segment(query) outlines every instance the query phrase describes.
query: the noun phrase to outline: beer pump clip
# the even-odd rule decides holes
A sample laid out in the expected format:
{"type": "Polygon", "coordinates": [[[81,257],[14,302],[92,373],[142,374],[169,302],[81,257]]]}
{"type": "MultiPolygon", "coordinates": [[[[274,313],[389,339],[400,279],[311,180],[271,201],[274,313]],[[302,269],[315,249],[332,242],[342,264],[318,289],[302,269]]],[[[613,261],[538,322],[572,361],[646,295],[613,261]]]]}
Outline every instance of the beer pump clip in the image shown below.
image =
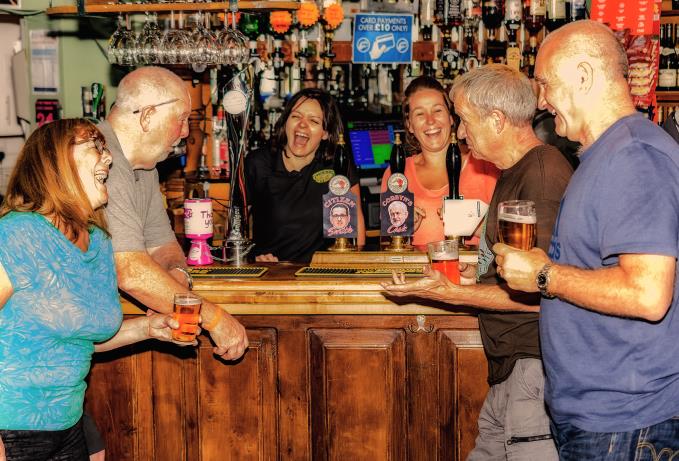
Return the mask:
{"type": "Polygon", "coordinates": [[[335,238],[335,242],[328,250],[340,252],[352,251],[357,248],[348,241],[358,236],[357,224],[357,197],[351,190],[351,184],[348,177],[349,163],[349,155],[346,150],[343,135],[340,136],[335,153],[335,158],[333,170],[322,170],[314,174],[314,180],[319,181],[327,180],[327,175],[332,175],[328,182],[329,191],[322,196],[323,216],[323,228],[325,238],[335,238]]]}
{"type": "Polygon", "coordinates": [[[387,180],[387,190],[380,195],[380,206],[381,236],[390,237],[391,241],[386,249],[390,251],[404,251],[413,250],[408,241],[408,237],[412,237],[414,226],[414,194],[408,190],[408,180],[404,173],[405,167],[405,152],[401,143],[400,133],[395,133],[395,137],[390,158],[390,176],[387,180]]]}

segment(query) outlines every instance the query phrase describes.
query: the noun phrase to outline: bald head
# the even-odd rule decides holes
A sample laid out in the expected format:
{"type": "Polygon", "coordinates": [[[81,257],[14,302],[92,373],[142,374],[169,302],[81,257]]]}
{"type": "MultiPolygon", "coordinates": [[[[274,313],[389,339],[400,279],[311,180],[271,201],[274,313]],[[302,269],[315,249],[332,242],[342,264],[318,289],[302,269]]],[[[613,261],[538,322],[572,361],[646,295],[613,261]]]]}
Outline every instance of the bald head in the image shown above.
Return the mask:
{"type": "Polygon", "coordinates": [[[188,119],[191,112],[191,97],[182,79],[167,69],[150,66],[137,69],[125,76],[120,82],[115,103],[107,119],[116,135],[126,158],[135,169],[151,169],[160,161],[164,160],[177,144],[189,134],[188,119]]]}
{"type": "Polygon", "coordinates": [[[621,79],[626,80],[628,72],[628,62],[626,52],[612,31],[606,25],[590,20],[582,20],[567,24],[548,34],[542,42],[538,56],[543,55],[548,55],[556,60],[563,59],[572,59],[585,57],[589,58],[589,62],[603,70],[607,78],[618,80],[621,79]]]}
{"type": "Polygon", "coordinates": [[[172,72],[162,67],[149,66],[136,69],[125,76],[120,82],[114,107],[127,112],[131,112],[143,106],[154,104],[176,98],[188,99],[188,93],[181,78],[172,72]]]}
{"type": "Polygon", "coordinates": [[[626,53],[614,34],[607,26],[590,20],[581,20],[563,26],[547,36],[538,52],[535,71],[535,78],[540,87],[539,106],[548,110],[554,114],[557,134],[581,143],[585,147],[589,146],[609,127],[619,119],[635,112],[634,104],[626,77],[628,70],[626,53]]]}

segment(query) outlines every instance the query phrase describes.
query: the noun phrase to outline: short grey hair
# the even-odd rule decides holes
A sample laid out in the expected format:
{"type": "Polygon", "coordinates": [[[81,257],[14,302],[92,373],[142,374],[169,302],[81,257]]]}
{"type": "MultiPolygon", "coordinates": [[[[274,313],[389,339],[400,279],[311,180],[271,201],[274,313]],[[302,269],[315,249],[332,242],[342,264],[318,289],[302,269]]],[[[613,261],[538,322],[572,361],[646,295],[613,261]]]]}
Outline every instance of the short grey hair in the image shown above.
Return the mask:
{"type": "Polygon", "coordinates": [[[487,116],[494,110],[498,110],[504,114],[513,126],[524,126],[532,123],[537,105],[537,98],[530,81],[524,74],[506,65],[500,64],[490,64],[474,69],[462,75],[454,80],[450,95],[453,100],[460,94],[483,116],[487,116]]]}
{"type": "Polygon", "coordinates": [[[115,106],[119,108],[130,112],[137,109],[141,106],[154,103],[161,102],[177,97],[179,91],[183,91],[183,84],[181,78],[169,70],[161,67],[151,66],[146,66],[135,70],[125,76],[120,82],[118,88],[115,102],[115,106]]]}

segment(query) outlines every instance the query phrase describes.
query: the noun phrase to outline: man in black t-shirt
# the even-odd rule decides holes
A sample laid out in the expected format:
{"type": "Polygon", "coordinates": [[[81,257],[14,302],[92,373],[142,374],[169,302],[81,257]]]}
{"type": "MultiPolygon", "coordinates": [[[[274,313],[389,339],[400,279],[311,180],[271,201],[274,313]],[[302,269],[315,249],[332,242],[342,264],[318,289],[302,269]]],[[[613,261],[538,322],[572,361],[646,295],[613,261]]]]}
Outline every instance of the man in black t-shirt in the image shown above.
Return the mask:
{"type": "Polygon", "coordinates": [[[570,164],[556,148],[542,143],[533,130],[532,122],[537,100],[527,76],[504,65],[488,65],[463,75],[455,81],[450,95],[460,119],[458,137],[466,140],[472,155],[492,163],[503,171],[497,183],[489,209],[484,237],[480,241],[478,273],[481,283],[469,286],[454,285],[438,272],[416,282],[406,284],[403,278],[395,275],[395,285],[385,285],[385,289],[395,295],[414,295],[458,305],[474,306],[484,310],[479,313],[480,331],[488,363],[490,388],[479,417],[479,435],[468,461],[511,459],[549,461],[558,459],[543,399],[544,377],[541,361],[538,326],[540,295],[512,291],[496,274],[494,256],[490,249],[497,240],[497,206],[503,200],[531,200],[535,202],[537,214],[537,246],[547,250],[560,201],[573,170],[570,164]]]}

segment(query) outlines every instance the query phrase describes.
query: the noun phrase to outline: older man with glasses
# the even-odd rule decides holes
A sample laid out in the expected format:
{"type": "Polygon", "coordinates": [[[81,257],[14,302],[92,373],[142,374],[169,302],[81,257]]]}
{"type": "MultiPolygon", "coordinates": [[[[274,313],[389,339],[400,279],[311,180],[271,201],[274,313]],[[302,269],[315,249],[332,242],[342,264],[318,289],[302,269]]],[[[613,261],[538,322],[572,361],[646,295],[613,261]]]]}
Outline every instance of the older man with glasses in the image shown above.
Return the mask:
{"type": "MultiPolygon", "coordinates": [[[[124,291],[151,309],[161,312],[173,312],[173,293],[186,291],[190,286],[190,278],[186,269],[185,256],[171,228],[159,189],[158,174],[155,168],[189,132],[188,121],[191,110],[190,96],[181,79],[169,70],[157,67],[142,67],[128,74],[120,83],[115,103],[107,120],[98,125],[113,155],[113,165],[107,182],[109,201],[106,212],[114,247],[119,286],[124,291]]],[[[243,326],[230,315],[212,303],[205,301],[202,308],[203,328],[209,331],[216,345],[214,352],[226,360],[235,360],[241,356],[249,344],[243,326]]]]}

